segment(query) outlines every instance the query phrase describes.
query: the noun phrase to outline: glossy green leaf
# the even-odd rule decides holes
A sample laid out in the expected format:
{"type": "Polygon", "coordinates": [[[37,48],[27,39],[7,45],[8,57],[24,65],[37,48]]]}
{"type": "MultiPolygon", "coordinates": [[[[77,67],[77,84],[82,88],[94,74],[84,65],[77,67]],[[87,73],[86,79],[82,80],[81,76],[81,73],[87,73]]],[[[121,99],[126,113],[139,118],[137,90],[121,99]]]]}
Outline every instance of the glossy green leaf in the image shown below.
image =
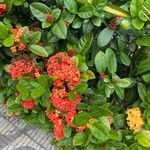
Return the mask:
{"type": "Polygon", "coordinates": [[[67,35],[67,28],[63,19],[58,20],[52,27],[52,30],[53,34],[60,38],[61,39],[66,39],[67,35]]]}
{"type": "Polygon", "coordinates": [[[81,56],[82,54],[82,56],[86,54],[86,52],[90,49],[93,39],[93,34],[87,34],[83,36],[82,36],[79,41],[77,45],[78,53],[80,53],[81,56]]]}
{"type": "Polygon", "coordinates": [[[136,44],[140,46],[150,46],[150,36],[143,36],[142,38],[138,38],[136,41],[136,44]]]}
{"type": "Polygon", "coordinates": [[[72,13],[77,13],[78,6],[77,5],[76,0],[65,0],[64,3],[67,9],[72,13]]]}
{"type": "Polygon", "coordinates": [[[49,7],[42,3],[36,2],[30,4],[30,8],[32,13],[38,20],[42,22],[43,20],[44,22],[45,16],[45,15],[51,12],[51,9],[49,7]]]}
{"type": "Polygon", "coordinates": [[[48,57],[48,52],[42,47],[38,45],[30,45],[29,48],[30,51],[39,56],[46,57],[48,57]]]}
{"type": "Polygon", "coordinates": [[[99,34],[97,39],[97,43],[98,47],[101,47],[99,48],[106,46],[111,40],[113,36],[114,32],[114,30],[110,30],[107,26],[106,28],[102,30],[99,34]]]}
{"type": "Polygon", "coordinates": [[[73,122],[76,126],[80,126],[85,125],[87,124],[90,118],[90,115],[86,112],[81,112],[77,114],[74,118],[73,122]]]}
{"type": "Polygon", "coordinates": [[[95,64],[96,68],[99,73],[105,72],[106,68],[106,57],[104,52],[100,51],[96,54],[95,59],[95,64]]]}
{"type": "Polygon", "coordinates": [[[36,44],[40,41],[41,37],[41,32],[39,31],[35,31],[37,32],[34,32],[30,35],[28,41],[29,39],[29,44],[36,44]]]}
{"type": "Polygon", "coordinates": [[[85,143],[87,139],[87,135],[86,132],[79,132],[81,133],[77,133],[73,138],[73,144],[74,146],[78,146],[84,144],[85,143]]]}
{"type": "Polygon", "coordinates": [[[90,5],[85,5],[80,8],[78,13],[79,17],[84,18],[84,19],[89,18],[93,16],[93,7],[90,5]]]}
{"type": "Polygon", "coordinates": [[[109,48],[106,50],[106,54],[105,58],[106,56],[107,67],[110,73],[113,74],[116,72],[117,68],[117,62],[115,54],[113,50],[109,48]]]}
{"type": "Polygon", "coordinates": [[[130,66],[131,62],[131,61],[130,57],[126,54],[122,52],[121,51],[120,58],[122,63],[127,66],[130,66]]]}

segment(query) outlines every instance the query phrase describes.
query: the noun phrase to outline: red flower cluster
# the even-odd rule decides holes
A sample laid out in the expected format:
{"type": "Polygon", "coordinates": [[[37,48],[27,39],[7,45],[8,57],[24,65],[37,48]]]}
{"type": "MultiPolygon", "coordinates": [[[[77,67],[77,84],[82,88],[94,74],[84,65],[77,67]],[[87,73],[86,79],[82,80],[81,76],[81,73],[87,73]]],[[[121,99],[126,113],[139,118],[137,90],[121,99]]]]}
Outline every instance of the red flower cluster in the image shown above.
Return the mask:
{"type": "Polygon", "coordinates": [[[86,128],[84,127],[79,127],[79,128],[74,125],[73,124],[73,119],[77,112],[76,111],[76,106],[81,100],[80,95],[76,93],[74,93],[75,95],[75,99],[72,101],[71,102],[68,98],[69,92],[70,91],[74,90],[76,86],[80,84],[80,72],[73,61],[72,61],[70,57],[62,53],[59,53],[55,55],[48,60],[47,69],[48,75],[53,78],[56,79],[53,84],[53,86],[51,100],[52,105],[57,109],[54,113],[50,113],[47,109],[46,114],[51,121],[54,125],[54,136],[56,140],[60,140],[64,135],[64,131],[63,133],[64,127],[63,120],[62,120],[64,117],[67,124],[67,125],[72,127],[79,131],[82,131],[86,128]],[[63,111],[63,115],[60,115],[59,111],[63,111]],[[64,113],[65,111],[65,115],[64,113]]]}
{"type": "Polygon", "coordinates": [[[0,18],[2,15],[3,17],[6,11],[6,4],[2,3],[0,5],[0,18]]]}
{"type": "Polygon", "coordinates": [[[51,102],[53,105],[54,106],[58,109],[62,111],[69,112],[67,111],[71,111],[71,110],[76,108],[76,106],[80,101],[81,100],[80,95],[76,94],[76,96],[75,100],[71,101],[69,101],[68,96],[68,94],[70,93],[66,92],[65,88],[61,89],[54,88],[52,91],[53,96],[52,94],[51,98],[51,102]]]}
{"type": "Polygon", "coordinates": [[[11,63],[10,67],[8,71],[12,78],[15,80],[20,76],[24,76],[28,74],[30,74],[34,77],[35,77],[39,74],[40,70],[39,69],[29,58],[23,56],[19,56],[15,58],[11,61],[11,63]]]}
{"type": "Polygon", "coordinates": [[[46,113],[47,117],[49,118],[54,125],[54,138],[59,141],[60,140],[63,138],[64,134],[64,126],[63,121],[60,115],[60,112],[57,110],[55,110],[52,114],[47,108],[46,113]]]}
{"type": "Polygon", "coordinates": [[[54,82],[54,86],[57,87],[61,85],[61,86],[66,84],[69,89],[72,90],[80,83],[80,73],[75,64],[71,59],[70,57],[62,53],[59,53],[55,55],[48,60],[47,69],[48,75],[52,77],[56,77],[58,79],[54,82]]]}
{"type": "Polygon", "coordinates": [[[15,45],[10,48],[10,49],[13,53],[16,52],[17,52],[17,47],[19,51],[25,51],[26,47],[26,45],[25,44],[21,42],[21,38],[23,33],[23,31],[21,27],[17,26],[16,28],[11,30],[11,31],[13,34],[13,38],[16,43],[15,45]]]}
{"type": "Polygon", "coordinates": [[[34,109],[36,105],[35,104],[34,100],[32,99],[31,99],[27,101],[21,101],[20,105],[25,108],[30,110],[34,109]]]}

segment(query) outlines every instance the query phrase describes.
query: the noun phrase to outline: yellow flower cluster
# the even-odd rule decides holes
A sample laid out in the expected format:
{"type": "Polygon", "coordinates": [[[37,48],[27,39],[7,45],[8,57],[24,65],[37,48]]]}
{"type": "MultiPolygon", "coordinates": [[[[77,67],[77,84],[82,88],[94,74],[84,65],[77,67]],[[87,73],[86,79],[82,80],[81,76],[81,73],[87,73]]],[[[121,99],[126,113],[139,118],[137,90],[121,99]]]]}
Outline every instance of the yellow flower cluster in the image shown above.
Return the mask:
{"type": "Polygon", "coordinates": [[[127,110],[126,112],[127,116],[127,123],[131,130],[133,130],[135,132],[141,131],[140,130],[144,124],[144,119],[139,108],[137,106],[136,108],[132,108],[127,110]]]}

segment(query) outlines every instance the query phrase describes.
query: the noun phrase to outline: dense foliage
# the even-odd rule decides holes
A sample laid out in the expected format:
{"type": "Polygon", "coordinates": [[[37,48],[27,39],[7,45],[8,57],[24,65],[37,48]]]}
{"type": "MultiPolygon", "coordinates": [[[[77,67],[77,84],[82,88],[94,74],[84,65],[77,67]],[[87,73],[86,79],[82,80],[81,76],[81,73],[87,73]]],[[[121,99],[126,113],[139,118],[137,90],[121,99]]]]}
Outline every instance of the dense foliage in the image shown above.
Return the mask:
{"type": "Polygon", "coordinates": [[[57,144],[58,150],[149,150],[150,148],[150,23],[150,0],[107,0],[8,0],[0,0],[0,102],[7,107],[7,115],[11,117],[17,116],[23,119],[30,125],[35,125],[41,129],[53,134],[54,140],[50,144],[57,144]]]}

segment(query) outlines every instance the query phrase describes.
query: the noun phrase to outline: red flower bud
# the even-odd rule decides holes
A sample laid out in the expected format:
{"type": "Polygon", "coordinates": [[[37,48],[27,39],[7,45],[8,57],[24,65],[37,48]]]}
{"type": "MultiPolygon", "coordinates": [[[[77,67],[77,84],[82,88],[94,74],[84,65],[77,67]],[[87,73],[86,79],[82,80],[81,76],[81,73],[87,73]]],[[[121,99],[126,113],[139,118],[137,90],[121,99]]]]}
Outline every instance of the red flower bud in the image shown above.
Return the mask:
{"type": "Polygon", "coordinates": [[[21,103],[20,103],[22,107],[23,107],[30,110],[34,109],[36,105],[35,104],[34,100],[30,99],[32,100],[25,101],[21,101],[21,103]]]}
{"type": "Polygon", "coordinates": [[[54,16],[51,14],[47,14],[46,17],[46,21],[50,23],[52,23],[54,20],[54,16]]]}
{"type": "Polygon", "coordinates": [[[26,49],[26,45],[22,43],[19,43],[18,48],[19,51],[24,51],[26,49]]]}
{"type": "Polygon", "coordinates": [[[109,25],[109,28],[112,30],[116,30],[117,29],[117,25],[116,25],[115,21],[111,21],[109,25]]]}

